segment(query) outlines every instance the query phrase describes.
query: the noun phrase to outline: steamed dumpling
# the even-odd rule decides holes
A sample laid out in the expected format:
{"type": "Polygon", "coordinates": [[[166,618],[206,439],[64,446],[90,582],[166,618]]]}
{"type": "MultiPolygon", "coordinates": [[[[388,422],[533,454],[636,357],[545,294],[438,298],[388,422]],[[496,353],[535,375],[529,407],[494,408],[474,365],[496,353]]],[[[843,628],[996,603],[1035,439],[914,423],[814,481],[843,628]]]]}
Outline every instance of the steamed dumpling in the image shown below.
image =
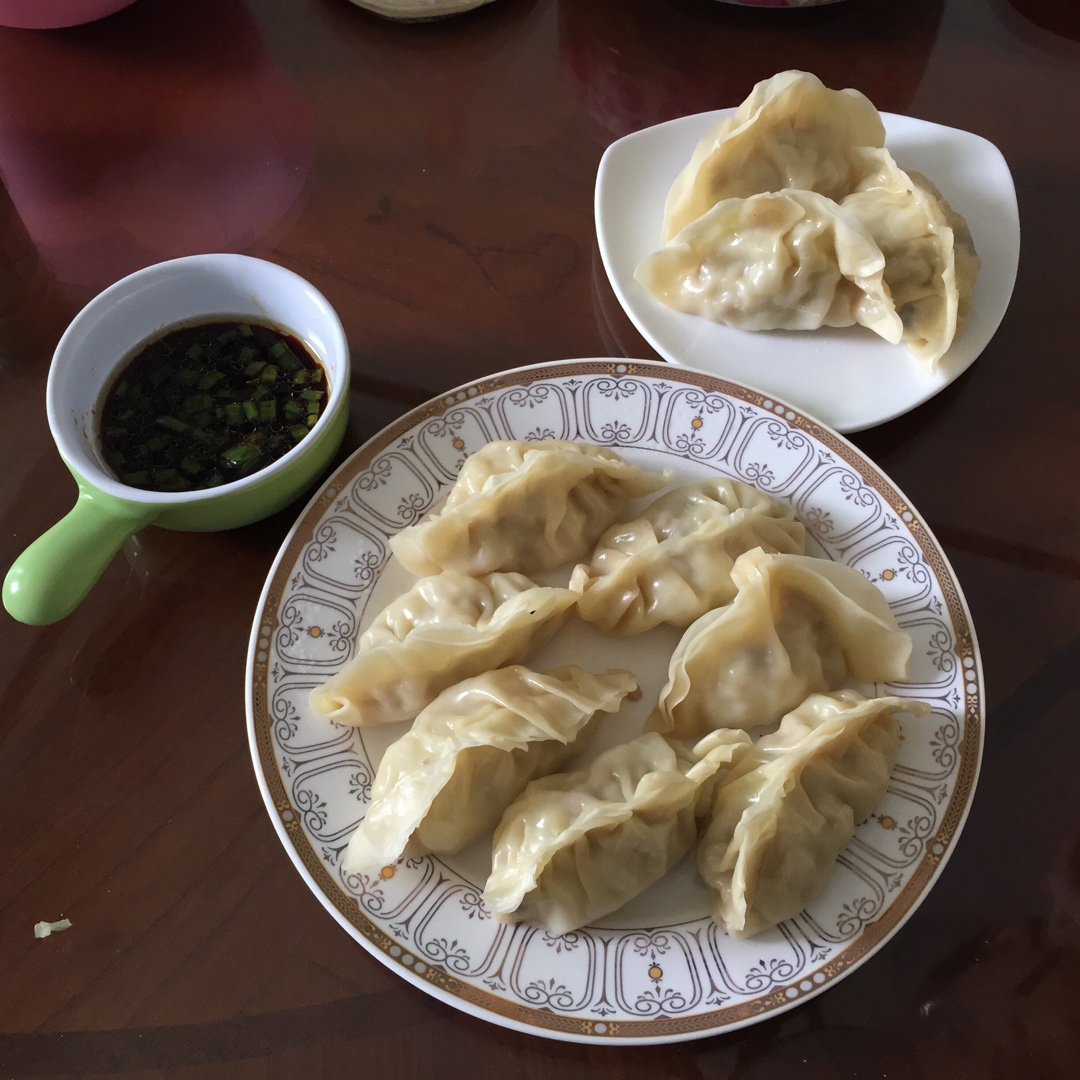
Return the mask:
{"type": "Polygon", "coordinates": [[[692,846],[697,836],[697,816],[707,801],[713,776],[749,748],[750,740],[743,732],[717,732],[691,750],[651,732],[601,754],[588,769],[570,774],[555,774],[532,782],[506,812],[494,835],[491,873],[483,893],[487,905],[503,919],[535,922],[563,935],[619,908],[665,874],[692,846]]]}
{"type": "Polygon", "coordinates": [[[619,635],[637,634],[662,623],[685,627],[708,611],[733,599],[737,588],[729,575],[736,557],[757,546],[768,552],[804,553],[805,535],[790,503],[772,497],[738,480],[715,477],[681,485],[651,502],[637,519],[612,526],[596,545],[590,564],[575,570],[575,583],[584,585],[576,610],[578,616],[608,633],[619,635]]]}
{"type": "Polygon", "coordinates": [[[867,699],[851,689],[831,694],[815,694],[783,718],[777,731],[760,739],[734,766],[717,788],[710,823],[697,851],[700,876],[715,892],[713,918],[735,937],[751,936],[794,916],[821,892],[855,829],[882,802],[896,757],[901,733],[896,713],[927,714],[925,703],[897,697],[867,699]]]}
{"type": "Polygon", "coordinates": [[[900,169],[887,150],[860,150],[864,175],[854,191],[842,200],[842,207],[860,221],[885,257],[884,280],[902,324],[902,339],[915,356],[933,370],[951,344],[966,313],[980,266],[971,236],[962,217],[952,210],[925,176],[900,169]]]}
{"type": "Polygon", "coordinates": [[[869,682],[888,682],[904,679],[912,646],[910,637],[899,628],[883,594],[855,569],[823,559],[753,550],[739,557],[730,573],[739,590],[732,602],[699,618],[685,632],[669,663],[668,680],[647,726],[690,740],[718,728],[750,729],[773,724],[813,692],[837,689],[850,677],[869,682]]]}
{"type": "Polygon", "coordinates": [[[382,611],[359,640],[356,653],[327,683],[311,692],[310,701],[313,711],[343,725],[366,726],[412,719],[444,689],[468,677],[520,660],[550,639],[579,595],[574,589],[539,586],[524,575],[497,573],[475,578],[452,571],[422,579],[382,611]]]}
{"type": "Polygon", "coordinates": [[[469,679],[445,690],[418,715],[409,732],[387,747],[376,773],[366,814],[350,841],[343,863],[346,870],[371,874],[396,861],[404,853],[453,853],[496,826],[505,809],[530,780],[563,767],[580,750],[594,714],[616,712],[624,698],[638,688],[633,675],[619,669],[595,676],[574,665],[539,673],[517,664],[469,679]]]}
{"type": "Polygon", "coordinates": [[[670,308],[746,330],[811,330],[826,326],[864,325],[892,343],[899,342],[903,327],[883,280],[887,258],[860,219],[833,200],[811,191],[784,190],[720,201],[684,227],[666,246],[646,257],[635,270],[635,278],[658,300],[670,308]]]}
{"type": "Polygon", "coordinates": [[[853,147],[883,147],[886,133],[878,111],[864,95],[853,89],[836,91],[826,88],[815,75],[800,71],[784,71],[758,84],[734,114],[723,119],[701,138],[690,160],[669,189],[661,238],[669,240],[720,201],[790,188],[809,190],[837,200],[854,188],[857,167],[850,154],[853,147]]]}
{"type": "Polygon", "coordinates": [[[666,484],[666,476],[649,473],[623,460],[615,451],[581,443],[551,440],[534,443],[509,441],[491,442],[467,459],[441,510],[397,534],[391,541],[392,551],[406,568],[416,574],[431,574],[447,568],[474,575],[506,569],[527,573],[543,572],[586,555],[603,532],[624,514],[632,499],[653,493],[666,484]]]}

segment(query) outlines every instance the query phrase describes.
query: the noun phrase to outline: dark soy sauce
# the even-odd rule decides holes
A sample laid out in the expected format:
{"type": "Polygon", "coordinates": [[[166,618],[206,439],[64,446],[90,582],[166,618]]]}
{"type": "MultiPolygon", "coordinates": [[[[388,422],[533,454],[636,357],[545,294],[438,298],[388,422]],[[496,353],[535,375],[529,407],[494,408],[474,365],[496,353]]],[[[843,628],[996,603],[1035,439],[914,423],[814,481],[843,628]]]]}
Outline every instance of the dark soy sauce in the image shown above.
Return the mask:
{"type": "Polygon", "coordinates": [[[134,487],[165,492],[207,489],[246,477],[272,463],[305,438],[324,410],[329,390],[324,369],[297,338],[270,325],[249,321],[221,319],[173,329],[142,347],[115,380],[105,398],[99,427],[104,456],[120,481],[134,487]]]}

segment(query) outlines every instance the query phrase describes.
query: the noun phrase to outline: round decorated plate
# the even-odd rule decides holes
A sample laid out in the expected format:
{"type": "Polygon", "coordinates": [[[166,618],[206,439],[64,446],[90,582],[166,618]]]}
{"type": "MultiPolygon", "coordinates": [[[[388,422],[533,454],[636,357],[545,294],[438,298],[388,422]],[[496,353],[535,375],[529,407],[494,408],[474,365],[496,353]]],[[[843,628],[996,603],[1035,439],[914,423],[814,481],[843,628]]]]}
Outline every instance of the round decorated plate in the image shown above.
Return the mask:
{"type": "MultiPolygon", "coordinates": [[[[455,390],[407,414],[356,451],[310,502],[277,556],[255,614],[246,673],[249,733],[254,765],[271,819],[298,871],[327,909],[362,946],[402,977],[459,1009],[509,1027],[555,1038],[590,1042],[651,1043],[700,1037],[736,1028],[789,1009],[825,990],[868,958],[903,924],[932,887],[959,836],[975,788],[982,748],[983,682],[974,631],[958,582],[918,513],[880,471],[844,439],[783,402],[701,372],[650,362],[591,359],[541,365],[493,375],[455,390]],[[809,554],[845,562],[879,586],[914,645],[908,680],[864,689],[925,700],[933,711],[924,719],[904,718],[902,748],[884,800],[841,856],[825,891],[796,917],[755,938],[735,941],[710,919],[710,894],[696,876],[693,853],[644,894],[599,923],[566,935],[495,919],[481,898],[491,859],[487,836],[455,856],[406,858],[372,876],[346,872],[340,864],[350,836],[363,816],[383,750],[408,724],[361,730],[337,725],[311,712],[307,697],[349,659],[364,626],[413,580],[390,556],[389,539],[438,503],[468,455],[493,439],[572,439],[610,447],[642,467],[672,469],[674,483],[723,473],[791,502],[807,530],[809,554]]],[[[679,631],[661,627],[632,639],[608,639],[574,619],[528,664],[539,670],[587,657],[590,669],[631,668],[643,695],[606,723],[591,753],[637,734],[657,699],[679,631]]],[[[566,567],[547,576],[551,584],[570,575],[566,567]]]]}
{"type": "Polygon", "coordinates": [[[690,158],[700,137],[733,109],[686,116],[631,133],[609,146],[600,162],[595,192],[596,231],[603,265],[618,300],[643,337],[669,362],[701,369],[781,396],[840,432],[853,432],[877,425],[913,409],[945,388],[973,363],[993,337],[1009,305],[1018,268],[1020,232],[1015,186],[1002,152],[982,136],[905,116],[882,112],[887,146],[901,168],[922,171],[966,220],[981,262],[968,316],[934,372],[916,359],[903,344],[892,345],[864,327],[824,328],[812,331],[743,331],[661,305],[633,276],[639,262],[659,248],[665,201],[671,184],[690,158]]]}

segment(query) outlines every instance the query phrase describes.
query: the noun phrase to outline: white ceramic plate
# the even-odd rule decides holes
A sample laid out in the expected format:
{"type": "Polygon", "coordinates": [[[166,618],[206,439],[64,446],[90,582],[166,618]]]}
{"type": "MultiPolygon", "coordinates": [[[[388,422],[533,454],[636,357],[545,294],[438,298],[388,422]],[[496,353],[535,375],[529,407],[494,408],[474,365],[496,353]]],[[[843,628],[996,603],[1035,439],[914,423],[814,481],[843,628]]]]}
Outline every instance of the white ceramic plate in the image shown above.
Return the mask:
{"type": "Polygon", "coordinates": [[[883,113],[887,146],[901,167],[924,172],[968,223],[982,263],[968,319],[933,374],[900,345],[891,345],[862,327],[796,331],[746,332],[672,310],[657,302],[632,276],[640,260],[659,247],[666,194],[703,133],[731,109],[687,116],[633,133],[610,145],[600,163],[595,194],[596,227],[603,264],[618,300],[644,338],[669,362],[701,369],[784,398],[839,431],[852,433],[878,424],[911,410],[947,386],[979,356],[999,326],[1011,297],[1017,270],[1020,234],[1015,188],[1005,159],[994,145],[978,135],[900,115],[883,113]]]}
{"type": "MultiPolygon", "coordinates": [[[[311,889],[352,936],[392,970],[457,1008],[508,1027],[568,1040],[641,1043],[689,1039],[740,1027],[788,1009],[822,991],[868,958],[903,923],[930,889],[957,839],[975,787],[982,746],[983,680],[970,616],[950,567],[917,512],[878,470],[846,441],[784,404],[700,372],[654,362],[582,360],[520,369],[477,381],[411,412],[364,445],[329,479],[300,517],[271,570],[254,620],[247,669],[248,720],[254,764],[269,813],[287,850],[311,889]],[[910,680],[879,690],[919,698],[933,706],[929,718],[905,723],[903,748],[885,800],[845,852],[826,892],[800,916],[753,940],[733,941],[708,918],[708,894],[695,875],[692,855],[637,900],[599,925],[560,937],[532,926],[497,923],[480,899],[489,863],[489,841],[480,841],[456,857],[407,859],[373,877],[342,872],[340,857],[364,810],[382,749],[408,725],[362,730],[336,726],[308,710],[308,694],[350,658],[359,630],[411,580],[389,556],[389,537],[427,511],[452,482],[466,456],[494,438],[554,438],[604,443],[640,465],[673,468],[680,482],[721,472],[791,500],[809,533],[811,553],[845,561],[880,586],[915,643],[910,680]]],[[[575,621],[529,663],[540,669],[588,657],[589,668],[630,667],[641,681],[644,696],[607,724],[601,746],[636,735],[659,692],[678,633],[665,627],[633,639],[609,640],[575,621]]]]}

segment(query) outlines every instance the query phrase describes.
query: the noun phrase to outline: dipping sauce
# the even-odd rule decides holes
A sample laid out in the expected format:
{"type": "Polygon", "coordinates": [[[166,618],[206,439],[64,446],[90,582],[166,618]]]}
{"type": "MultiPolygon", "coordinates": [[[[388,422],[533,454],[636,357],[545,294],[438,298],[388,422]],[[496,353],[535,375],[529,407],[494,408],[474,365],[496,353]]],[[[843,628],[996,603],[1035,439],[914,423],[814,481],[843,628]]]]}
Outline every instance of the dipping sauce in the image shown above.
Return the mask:
{"type": "Polygon", "coordinates": [[[328,388],[325,371],[298,339],[268,324],[225,319],[175,328],[141,348],[116,379],[106,395],[99,430],[105,458],[120,481],[134,487],[164,492],[199,490],[241,479],[267,466],[299,443],[316,423],[326,403],[328,388]]]}

